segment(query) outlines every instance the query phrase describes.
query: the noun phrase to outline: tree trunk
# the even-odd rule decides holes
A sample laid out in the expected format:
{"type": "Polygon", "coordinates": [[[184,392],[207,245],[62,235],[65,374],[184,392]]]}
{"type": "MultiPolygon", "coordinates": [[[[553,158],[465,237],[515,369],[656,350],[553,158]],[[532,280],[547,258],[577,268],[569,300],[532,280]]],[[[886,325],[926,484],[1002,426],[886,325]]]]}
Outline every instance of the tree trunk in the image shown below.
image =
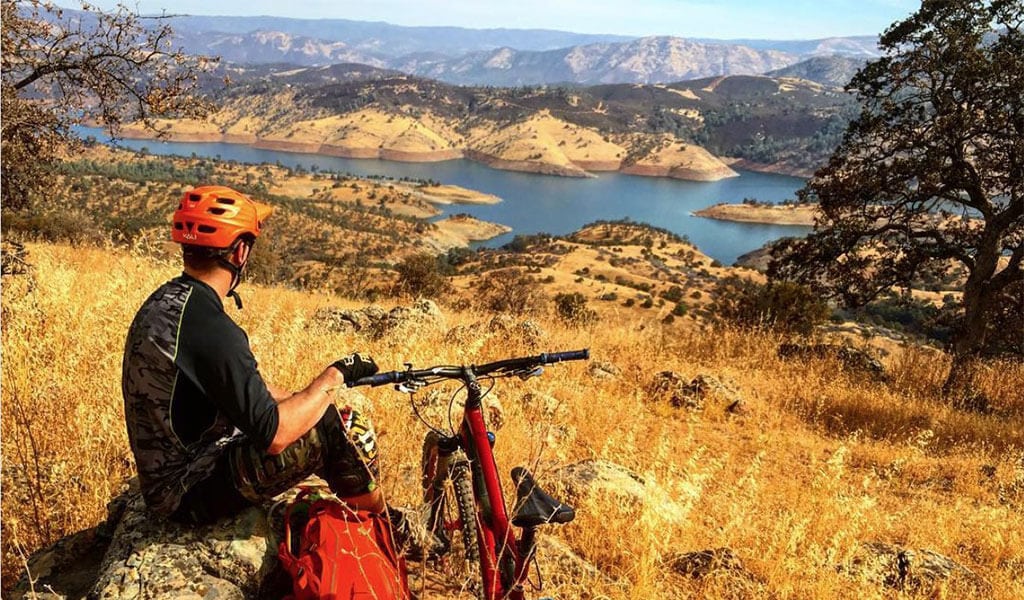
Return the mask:
{"type": "Polygon", "coordinates": [[[986,318],[990,311],[993,295],[987,284],[995,265],[995,260],[991,260],[992,269],[974,269],[965,284],[963,300],[964,318],[956,330],[951,344],[952,366],[943,387],[943,396],[957,408],[977,412],[987,412],[989,408],[987,399],[973,386],[973,374],[985,346],[987,330],[986,318]]]}

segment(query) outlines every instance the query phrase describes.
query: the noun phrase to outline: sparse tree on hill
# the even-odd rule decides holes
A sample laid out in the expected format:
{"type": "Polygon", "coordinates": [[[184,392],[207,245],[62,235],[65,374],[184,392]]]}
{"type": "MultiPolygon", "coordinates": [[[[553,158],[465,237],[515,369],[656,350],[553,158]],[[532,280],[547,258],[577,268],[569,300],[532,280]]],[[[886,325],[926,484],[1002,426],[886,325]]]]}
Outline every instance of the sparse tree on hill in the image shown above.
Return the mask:
{"type": "Polygon", "coordinates": [[[173,47],[170,26],[160,17],[143,17],[122,5],[107,13],[84,3],[81,11],[66,11],[45,0],[2,0],[2,171],[2,204],[7,208],[22,208],[47,187],[53,163],[59,153],[77,140],[71,128],[76,124],[98,123],[115,135],[123,123],[140,122],[151,128],[156,117],[199,116],[208,108],[196,93],[199,75],[215,61],[205,57],[188,56],[173,47]]]}
{"type": "Polygon", "coordinates": [[[885,55],[862,69],[847,87],[862,101],[862,113],[852,123],[830,161],[800,193],[801,200],[819,202],[822,213],[814,233],[806,239],[785,243],[770,271],[774,276],[816,282],[853,305],[865,303],[894,286],[904,286],[931,271],[959,262],[967,271],[960,317],[950,348],[954,361],[944,389],[955,403],[969,398],[972,363],[984,353],[1013,289],[1024,281],[1024,37],[1024,4],[1019,0],[924,0],[918,12],[889,28],[879,41],[885,55]]]}

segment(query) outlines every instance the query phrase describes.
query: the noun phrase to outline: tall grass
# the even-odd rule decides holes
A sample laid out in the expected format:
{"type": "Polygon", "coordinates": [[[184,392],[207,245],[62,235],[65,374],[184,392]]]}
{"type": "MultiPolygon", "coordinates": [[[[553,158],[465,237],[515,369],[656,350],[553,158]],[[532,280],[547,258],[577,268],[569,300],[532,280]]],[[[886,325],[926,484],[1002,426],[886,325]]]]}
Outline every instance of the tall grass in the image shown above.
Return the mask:
{"type": "MultiPolygon", "coordinates": [[[[941,357],[910,349],[892,359],[893,382],[884,386],[848,376],[833,362],[786,363],[776,356],[773,336],[721,329],[683,331],[632,321],[573,329],[541,316],[544,351],[591,347],[594,360],[614,363],[622,373],[613,379],[594,378],[582,363],[559,366],[528,382],[504,380],[496,390],[505,416],[495,449],[502,467],[531,464],[542,480],[559,465],[596,457],[624,465],[643,476],[652,490],[641,503],[601,494],[581,499],[576,522],[555,532],[604,575],[557,579],[547,593],[564,598],[883,598],[895,594],[836,571],[864,541],[877,540],[932,549],[960,561],[992,584],[989,596],[1000,600],[1024,597],[1024,516],[1020,507],[1000,501],[1000,486],[1012,483],[1022,456],[1024,368],[1017,364],[997,364],[978,377],[996,409],[991,416],[950,410],[936,395],[945,364],[941,357]],[[650,379],[665,369],[690,377],[703,372],[733,381],[745,398],[746,413],[732,416],[713,400],[701,413],[678,410],[650,394],[650,379]],[[724,546],[733,548],[756,578],[746,583],[727,578],[695,580],[670,574],[662,563],[675,553],[724,546]]],[[[3,576],[6,585],[23,570],[22,556],[66,534],[95,524],[134,468],[125,434],[119,382],[123,340],[133,314],[151,290],[178,272],[178,266],[118,251],[29,245],[35,275],[4,278],[2,305],[3,576]]],[[[537,351],[528,339],[489,333],[486,327],[464,327],[458,345],[444,341],[450,329],[490,320],[491,314],[448,311],[445,326],[413,329],[377,342],[328,330],[311,318],[322,305],[355,306],[335,297],[247,285],[244,312],[228,309],[247,331],[264,374],[280,386],[298,389],[338,355],[357,349],[371,352],[382,366],[487,360],[537,351]]],[[[383,388],[360,396],[341,391],[338,401],[360,404],[374,417],[380,433],[384,485],[396,503],[412,503],[417,495],[416,471],[423,428],[411,415],[407,399],[383,388]]],[[[444,413],[440,403],[427,409],[435,417],[444,413]]]]}

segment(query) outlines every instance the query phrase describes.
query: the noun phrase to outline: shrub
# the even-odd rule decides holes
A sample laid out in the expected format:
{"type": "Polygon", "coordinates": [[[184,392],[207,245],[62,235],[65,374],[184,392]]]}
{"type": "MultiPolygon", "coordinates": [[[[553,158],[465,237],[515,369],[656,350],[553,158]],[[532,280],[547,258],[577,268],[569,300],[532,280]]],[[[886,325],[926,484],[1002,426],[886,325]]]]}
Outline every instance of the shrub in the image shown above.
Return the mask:
{"type": "Polygon", "coordinates": [[[399,275],[395,290],[396,294],[404,294],[434,298],[438,297],[450,290],[450,284],[445,273],[445,267],[439,258],[429,253],[421,253],[406,257],[395,267],[399,275]]]}
{"type": "Polygon", "coordinates": [[[597,316],[596,312],[587,307],[587,299],[579,292],[561,293],[555,296],[555,301],[556,311],[559,317],[568,324],[575,325],[585,325],[591,323],[596,320],[597,316]]]}
{"type": "Polygon", "coordinates": [[[542,294],[536,281],[531,277],[516,269],[505,269],[490,273],[477,284],[477,301],[481,308],[492,311],[516,314],[525,314],[533,312],[539,307],[542,294]]]}
{"type": "Polygon", "coordinates": [[[782,281],[763,284],[736,276],[722,279],[713,291],[712,309],[717,318],[742,327],[751,328],[763,327],[785,333],[810,334],[817,325],[824,322],[829,314],[828,306],[806,286],[790,282],[782,281]]]}
{"type": "Polygon", "coordinates": [[[662,292],[661,296],[667,300],[673,302],[678,302],[682,299],[683,295],[683,291],[681,287],[677,285],[672,285],[669,289],[662,292]]]}
{"type": "Polygon", "coordinates": [[[687,312],[688,308],[685,303],[680,301],[676,304],[671,313],[671,315],[680,317],[684,316],[687,312]]]}

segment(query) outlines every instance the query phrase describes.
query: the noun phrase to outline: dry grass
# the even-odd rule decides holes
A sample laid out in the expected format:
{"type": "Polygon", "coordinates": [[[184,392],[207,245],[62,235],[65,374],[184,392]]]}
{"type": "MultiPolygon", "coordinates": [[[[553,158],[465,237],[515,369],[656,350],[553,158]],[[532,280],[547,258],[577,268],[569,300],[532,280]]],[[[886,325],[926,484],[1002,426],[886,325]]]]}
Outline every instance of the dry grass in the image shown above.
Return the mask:
{"type": "MultiPolygon", "coordinates": [[[[1021,365],[997,365],[978,377],[997,409],[993,415],[972,415],[949,410],[935,396],[944,365],[941,358],[912,350],[893,359],[895,383],[884,387],[837,374],[837,365],[822,361],[800,366],[778,360],[773,337],[727,331],[703,332],[606,322],[584,330],[571,330],[540,316],[546,350],[590,346],[595,360],[612,362],[623,371],[617,379],[594,379],[582,364],[553,367],[540,380],[505,382],[498,388],[506,417],[495,449],[504,470],[516,464],[533,464],[541,478],[559,465],[586,458],[604,458],[636,470],[660,489],[641,505],[624,505],[613,497],[594,497],[579,507],[578,521],[555,532],[617,582],[582,579],[560,583],[545,593],[564,598],[871,598],[912,597],[847,577],[836,570],[862,541],[877,540],[932,549],[965,564],[992,584],[986,597],[1004,600],[1024,596],[1024,517],[1021,507],[1000,503],[998,486],[1012,481],[1024,444],[1021,365]],[[747,400],[747,414],[731,417],[713,403],[699,414],[676,410],[646,395],[647,384],[656,372],[670,369],[688,377],[702,372],[733,379],[747,400]],[[661,562],[673,552],[730,546],[758,579],[738,590],[734,581],[719,579],[703,583],[666,574],[661,562]],[[546,393],[561,402],[552,414],[522,400],[526,391],[546,393]],[[992,478],[981,474],[985,466],[996,468],[992,478]]],[[[35,275],[3,278],[3,576],[7,584],[21,571],[21,555],[96,522],[133,468],[124,430],[119,382],[122,345],[132,315],[151,290],[178,271],[177,266],[115,251],[29,245],[35,275]]],[[[248,332],[262,369],[276,384],[293,389],[303,385],[339,354],[358,348],[372,352],[382,366],[489,359],[532,352],[526,341],[470,333],[465,345],[445,344],[447,329],[489,319],[490,315],[448,312],[446,328],[422,329],[374,343],[357,336],[326,331],[310,319],[320,306],[350,304],[335,297],[251,286],[245,292],[246,310],[232,313],[248,332]]],[[[414,473],[422,432],[404,398],[388,390],[370,391],[364,399],[340,398],[365,404],[380,428],[385,486],[397,502],[410,502],[416,494],[414,473]]],[[[943,590],[925,590],[921,595],[943,597],[943,590]]]]}

